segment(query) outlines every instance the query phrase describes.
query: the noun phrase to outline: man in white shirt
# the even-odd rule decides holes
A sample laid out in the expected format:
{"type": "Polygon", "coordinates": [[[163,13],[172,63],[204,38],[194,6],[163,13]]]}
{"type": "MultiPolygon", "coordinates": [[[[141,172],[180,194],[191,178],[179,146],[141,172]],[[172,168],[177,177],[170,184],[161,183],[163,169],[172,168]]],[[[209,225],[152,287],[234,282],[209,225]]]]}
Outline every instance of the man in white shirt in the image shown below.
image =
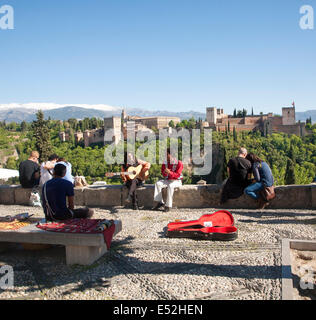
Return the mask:
{"type": "Polygon", "coordinates": [[[40,169],[40,186],[45,185],[43,184],[53,178],[53,174],[52,172],[55,165],[59,157],[55,153],[48,158],[48,161],[42,163],[40,169]]]}

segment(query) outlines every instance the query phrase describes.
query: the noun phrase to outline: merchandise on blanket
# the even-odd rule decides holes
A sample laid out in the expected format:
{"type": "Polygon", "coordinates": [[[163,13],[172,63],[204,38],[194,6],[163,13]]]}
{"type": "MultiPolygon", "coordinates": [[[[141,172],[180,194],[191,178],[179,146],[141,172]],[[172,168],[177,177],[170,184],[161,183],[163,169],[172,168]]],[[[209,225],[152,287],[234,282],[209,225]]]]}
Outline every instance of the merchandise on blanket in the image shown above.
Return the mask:
{"type": "Polygon", "coordinates": [[[167,227],[167,231],[166,236],[172,238],[188,238],[199,239],[212,240],[227,241],[231,241],[236,239],[238,235],[238,231],[234,224],[234,219],[232,215],[229,211],[225,210],[221,210],[211,214],[206,214],[201,216],[198,220],[184,221],[178,221],[169,223],[167,227]]]}
{"type": "Polygon", "coordinates": [[[15,220],[22,221],[20,222],[28,220],[29,218],[33,216],[33,214],[31,215],[28,214],[30,213],[20,213],[22,214],[18,214],[14,216],[8,215],[3,218],[2,217],[0,221],[9,222],[11,222],[15,220]]]}
{"type": "Polygon", "coordinates": [[[63,221],[43,223],[38,223],[36,226],[41,229],[47,231],[57,232],[64,233],[79,233],[90,234],[103,233],[106,244],[109,250],[115,228],[114,220],[98,219],[81,219],[75,218],[77,219],[71,219],[63,221]]]}
{"type": "Polygon", "coordinates": [[[12,220],[14,221],[4,222],[0,222],[0,230],[17,230],[23,227],[30,225],[30,222],[23,222],[16,220],[12,220]]]}

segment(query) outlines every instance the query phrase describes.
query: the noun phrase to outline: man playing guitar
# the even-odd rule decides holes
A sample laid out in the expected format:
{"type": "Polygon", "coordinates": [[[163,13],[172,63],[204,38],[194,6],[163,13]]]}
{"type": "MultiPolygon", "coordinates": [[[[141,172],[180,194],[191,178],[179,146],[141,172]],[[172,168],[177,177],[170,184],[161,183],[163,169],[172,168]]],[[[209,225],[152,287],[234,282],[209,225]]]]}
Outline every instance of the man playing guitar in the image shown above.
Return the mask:
{"type": "Polygon", "coordinates": [[[129,152],[130,153],[125,153],[124,158],[124,163],[122,167],[122,172],[121,177],[128,189],[128,196],[126,200],[127,203],[132,203],[133,208],[134,210],[138,210],[138,204],[136,191],[137,187],[141,186],[146,176],[146,172],[149,171],[150,167],[150,163],[135,158],[133,154],[129,152]],[[131,167],[139,167],[137,166],[142,166],[142,168],[139,174],[134,179],[130,179],[129,176],[124,174],[131,167]]]}

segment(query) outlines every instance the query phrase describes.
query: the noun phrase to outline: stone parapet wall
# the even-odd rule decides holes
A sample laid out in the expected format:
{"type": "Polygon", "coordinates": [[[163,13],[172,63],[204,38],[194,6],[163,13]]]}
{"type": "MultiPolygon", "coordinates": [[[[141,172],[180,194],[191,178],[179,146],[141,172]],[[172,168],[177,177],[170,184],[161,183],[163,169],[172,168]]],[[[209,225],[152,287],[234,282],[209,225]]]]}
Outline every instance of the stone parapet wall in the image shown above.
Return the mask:
{"type": "MultiPolygon", "coordinates": [[[[257,207],[257,202],[244,195],[238,199],[230,200],[223,207],[219,204],[221,189],[219,185],[184,185],[175,191],[174,198],[174,207],[181,208],[205,208],[209,207],[216,208],[234,208],[238,209],[247,208],[252,209],[257,207]]],[[[107,207],[124,206],[127,195],[127,188],[120,185],[111,185],[104,187],[93,187],[75,188],[75,206],[101,207],[107,207]]],[[[316,184],[298,185],[282,186],[276,187],[276,198],[273,200],[268,208],[275,209],[316,209],[316,184]]],[[[7,205],[28,205],[31,192],[31,189],[24,189],[19,186],[10,186],[4,185],[0,187],[0,204],[7,205]]],[[[146,185],[138,189],[138,195],[139,205],[150,209],[153,205],[154,185],[146,185]]],[[[164,196],[166,196],[166,190],[164,190],[164,196]]]]}

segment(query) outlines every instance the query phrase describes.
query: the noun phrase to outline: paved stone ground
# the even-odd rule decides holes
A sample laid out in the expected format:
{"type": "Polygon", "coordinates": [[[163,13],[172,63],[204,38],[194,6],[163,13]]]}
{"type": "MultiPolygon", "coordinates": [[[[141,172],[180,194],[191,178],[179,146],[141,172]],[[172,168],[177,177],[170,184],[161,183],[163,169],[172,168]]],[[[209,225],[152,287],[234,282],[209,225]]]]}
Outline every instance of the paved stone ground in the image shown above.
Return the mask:
{"type": "MultiPolygon", "coordinates": [[[[122,219],[123,229],[113,240],[111,250],[91,266],[65,266],[65,249],[59,246],[37,251],[27,251],[16,245],[0,254],[0,265],[11,265],[14,270],[14,288],[0,291],[0,299],[132,299],[172,299],[179,300],[186,299],[199,300],[208,299],[224,300],[239,299],[244,300],[281,299],[281,239],[286,238],[315,240],[316,236],[316,212],[311,210],[229,210],[233,213],[239,232],[237,240],[230,242],[222,242],[200,241],[188,239],[169,239],[164,236],[164,230],[168,223],[177,219],[185,220],[198,219],[202,214],[213,213],[217,209],[176,209],[168,213],[142,210],[138,211],[123,208],[103,209],[95,208],[95,217],[122,219]]],[[[34,213],[38,218],[43,216],[41,208],[0,205],[0,216],[25,212],[34,213]]]]}

